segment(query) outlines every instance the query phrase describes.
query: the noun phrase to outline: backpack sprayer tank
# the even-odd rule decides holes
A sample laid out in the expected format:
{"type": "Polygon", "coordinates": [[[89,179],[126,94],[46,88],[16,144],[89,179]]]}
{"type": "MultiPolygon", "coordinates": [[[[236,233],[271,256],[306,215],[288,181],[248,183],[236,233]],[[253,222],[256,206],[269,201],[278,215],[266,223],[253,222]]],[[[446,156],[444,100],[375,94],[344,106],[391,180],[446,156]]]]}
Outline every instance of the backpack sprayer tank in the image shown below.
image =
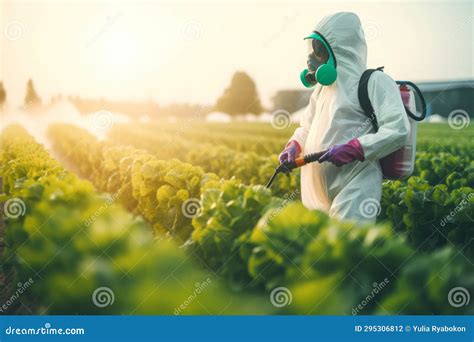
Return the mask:
{"type": "MultiPolygon", "coordinates": [[[[409,123],[409,132],[402,147],[379,160],[384,178],[393,180],[406,178],[411,175],[414,169],[416,149],[416,139],[417,129],[416,122],[424,119],[426,115],[426,104],[423,95],[417,86],[413,83],[409,81],[396,81],[399,87],[401,97],[409,123]],[[421,105],[421,115],[417,116],[415,97],[415,92],[419,97],[421,105]]],[[[375,132],[378,132],[378,125],[374,110],[370,102],[368,94],[368,82],[371,75],[377,71],[383,72],[383,66],[376,69],[368,69],[364,71],[360,79],[358,89],[358,97],[361,107],[372,122],[375,132]]]]}
{"type": "MultiPolygon", "coordinates": [[[[395,151],[381,159],[380,163],[384,177],[388,179],[400,179],[408,177],[413,173],[415,162],[416,146],[417,122],[408,114],[409,126],[409,132],[404,143],[403,147],[395,151]]],[[[415,96],[414,96],[413,92],[406,84],[402,83],[399,86],[401,97],[406,110],[408,110],[412,113],[416,112],[415,96]]]]}

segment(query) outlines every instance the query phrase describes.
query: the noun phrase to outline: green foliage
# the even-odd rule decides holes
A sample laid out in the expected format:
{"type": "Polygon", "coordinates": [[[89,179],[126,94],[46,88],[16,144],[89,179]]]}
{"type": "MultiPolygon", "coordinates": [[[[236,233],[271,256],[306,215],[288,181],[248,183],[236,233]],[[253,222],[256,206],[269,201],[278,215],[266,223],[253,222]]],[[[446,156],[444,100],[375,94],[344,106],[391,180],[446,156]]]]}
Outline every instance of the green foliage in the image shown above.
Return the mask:
{"type": "Polygon", "coordinates": [[[316,214],[306,209],[299,203],[288,203],[282,202],[280,206],[275,207],[267,211],[253,231],[250,240],[255,247],[252,251],[249,261],[249,272],[257,281],[266,284],[267,288],[272,288],[285,281],[292,278],[301,269],[303,260],[308,244],[318,236],[320,229],[328,223],[328,217],[321,213],[316,214]]]}
{"type": "MultiPolygon", "coordinates": [[[[17,217],[7,217],[5,231],[5,246],[1,261],[3,274],[14,274],[13,284],[33,282],[21,295],[21,301],[36,313],[51,314],[214,314],[225,312],[231,313],[268,312],[267,305],[245,296],[246,305],[235,306],[233,295],[224,290],[215,278],[197,267],[184,253],[169,241],[153,239],[150,228],[141,220],[133,217],[114,202],[113,198],[96,194],[91,184],[78,178],[64,169],[19,126],[11,126],[5,130],[2,136],[1,174],[5,182],[3,200],[15,199],[24,203],[25,212],[17,217]],[[113,294],[114,300],[103,307],[95,304],[93,298],[102,303],[93,292],[102,287],[107,287],[113,294]],[[206,287],[199,294],[199,300],[189,301],[190,296],[196,296],[196,283],[201,289],[204,282],[206,287]]],[[[19,301],[12,304],[19,306],[19,301]]]]}
{"type": "MultiPolygon", "coordinates": [[[[413,315],[424,314],[445,315],[474,314],[474,307],[468,300],[464,305],[460,305],[461,298],[455,298],[456,288],[463,288],[471,293],[474,286],[474,267],[471,261],[452,247],[446,247],[430,254],[420,254],[413,258],[404,266],[393,292],[382,301],[381,306],[386,311],[397,314],[413,315]],[[454,304],[450,303],[450,299],[454,304]]],[[[381,309],[379,313],[386,314],[381,309]]]]}
{"type": "MultiPolygon", "coordinates": [[[[253,151],[245,152],[240,152],[228,147],[219,140],[215,144],[211,144],[183,138],[182,135],[188,136],[182,129],[174,135],[165,132],[159,134],[155,131],[148,129],[143,129],[141,125],[135,128],[118,126],[113,128],[109,135],[114,142],[121,144],[128,144],[138,148],[143,148],[154,154],[160,159],[166,159],[177,158],[182,161],[201,167],[207,172],[211,172],[225,179],[236,178],[249,185],[267,184],[266,183],[278,164],[278,155],[263,156],[253,151]]],[[[290,175],[278,177],[272,186],[272,193],[277,196],[283,196],[299,188],[299,171],[294,171],[290,175]]],[[[231,137],[230,140],[244,142],[248,139],[231,137]]],[[[266,145],[261,142],[256,147],[266,145]]],[[[279,148],[284,145],[283,141],[279,148]]]]}
{"type": "MultiPolygon", "coordinates": [[[[252,233],[251,242],[255,244],[249,264],[252,275],[261,277],[270,289],[285,284],[290,284],[296,295],[295,304],[287,308],[288,312],[304,312],[309,306],[319,314],[329,313],[350,314],[350,309],[356,306],[372,291],[375,283],[383,282],[388,278],[393,282],[400,266],[412,252],[402,237],[396,236],[389,226],[361,226],[348,222],[340,222],[329,218],[323,213],[308,210],[298,203],[292,203],[281,208],[275,208],[267,212],[252,233]],[[326,292],[317,289],[313,295],[307,294],[305,288],[311,288],[315,285],[328,287],[326,292]],[[306,299],[299,298],[301,292],[306,299]],[[330,305],[338,302],[337,306],[330,305]]],[[[368,313],[376,307],[376,301],[366,306],[364,312],[368,313]]]]}
{"type": "Polygon", "coordinates": [[[474,250],[470,242],[474,237],[474,227],[471,222],[474,215],[474,190],[469,187],[463,187],[450,191],[446,184],[440,184],[432,186],[425,180],[415,177],[411,177],[406,183],[398,181],[394,182],[389,182],[384,186],[381,204],[384,209],[381,214],[379,220],[388,220],[392,222],[396,230],[406,232],[411,243],[416,247],[423,250],[432,250],[447,244],[455,244],[460,248],[464,249],[466,253],[473,255],[474,250]]]}
{"type": "Polygon", "coordinates": [[[237,288],[247,284],[250,279],[248,275],[245,258],[249,234],[267,207],[275,203],[276,199],[272,199],[270,191],[261,186],[247,187],[234,180],[209,183],[203,190],[201,200],[202,205],[199,215],[193,218],[193,228],[192,239],[195,244],[195,250],[208,266],[217,271],[225,277],[237,288]]]}
{"type": "Polygon", "coordinates": [[[416,159],[414,174],[427,181],[430,185],[445,184],[451,189],[454,189],[467,186],[473,188],[474,186],[474,162],[468,154],[462,156],[458,156],[450,153],[440,152],[442,153],[418,152],[416,159]]]}
{"type": "MultiPolygon", "coordinates": [[[[402,181],[389,181],[384,184],[380,219],[391,224],[361,226],[330,219],[324,214],[306,209],[289,194],[299,187],[297,174],[278,177],[272,192],[258,185],[267,181],[278,162],[276,154],[268,156],[259,155],[250,147],[257,143],[250,137],[264,131],[260,139],[284,144],[285,136],[252,125],[236,124],[236,131],[214,134],[209,125],[203,123],[180,127],[179,132],[173,132],[165,124],[148,128],[140,126],[114,128],[111,135],[113,142],[100,142],[77,128],[62,126],[52,131],[56,150],[69,162],[87,175],[99,189],[113,193],[133,212],[139,213],[152,223],[157,233],[168,232],[182,242],[192,235],[186,246],[190,254],[197,257],[205,266],[224,278],[235,288],[272,289],[281,286],[289,287],[293,294],[294,303],[280,312],[286,313],[343,314],[397,313],[407,303],[405,313],[461,313],[442,303],[450,289],[463,272],[472,272],[469,265],[460,261],[452,274],[441,274],[447,281],[436,282],[438,271],[445,272],[442,264],[455,254],[472,259],[472,249],[474,206],[469,141],[428,149],[422,137],[413,178],[402,181]],[[179,210],[189,198],[200,199],[201,208],[192,221],[179,210]],[[408,293],[415,286],[429,288],[429,296],[408,293]],[[125,143],[144,149],[155,154],[121,145],[125,143]],[[215,175],[204,172],[213,172],[227,180],[219,180],[215,175]],[[215,135],[215,140],[206,139],[206,135],[215,135]]],[[[461,283],[472,288],[470,281],[461,283]]],[[[447,141],[456,141],[455,137],[449,137],[447,141]]],[[[222,124],[218,130],[227,129],[222,124]]],[[[420,127],[420,131],[432,129],[420,127]]]]}
{"type": "Polygon", "coordinates": [[[216,179],[216,175],[204,173],[202,169],[176,160],[160,160],[144,151],[124,146],[113,146],[109,144],[99,142],[92,136],[84,130],[68,125],[57,125],[50,128],[50,135],[53,139],[55,150],[64,158],[66,162],[78,165],[82,175],[88,177],[100,190],[112,193],[128,208],[133,211],[142,214],[145,219],[153,225],[157,233],[167,233],[182,242],[186,241],[191,232],[191,216],[185,213],[185,205],[187,200],[192,199],[198,200],[201,186],[207,181],[216,179]]]}

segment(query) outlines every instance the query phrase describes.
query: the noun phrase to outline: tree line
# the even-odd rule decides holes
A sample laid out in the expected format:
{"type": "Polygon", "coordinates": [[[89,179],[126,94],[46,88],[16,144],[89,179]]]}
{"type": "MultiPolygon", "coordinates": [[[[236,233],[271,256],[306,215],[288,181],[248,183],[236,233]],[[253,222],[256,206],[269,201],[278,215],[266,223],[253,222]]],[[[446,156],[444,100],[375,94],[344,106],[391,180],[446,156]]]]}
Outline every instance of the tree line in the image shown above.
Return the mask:
{"type": "MultiPolygon", "coordinates": [[[[28,108],[36,106],[40,106],[42,102],[41,98],[38,95],[35,89],[34,84],[32,78],[27,81],[26,89],[26,93],[25,95],[23,104],[25,108],[28,108]]],[[[7,98],[7,93],[5,89],[2,81],[0,81],[0,107],[3,107],[5,105],[7,98]]]]}
{"type": "MultiPolygon", "coordinates": [[[[107,110],[121,112],[128,115],[134,116],[138,116],[146,114],[150,116],[160,115],[167,116],[176,116],[197,114],[198,115],[205,115],[212,111],[217,111],[224,112],[233,116],[251,113],[256,115],[261,114],[264,110],[260,100],[254,80],[247,73],[239,71],[234,73],[229,85],[223,92],[214,105],[206,106],[194,104],[174,104],[166,106],[161,106],[152,101],[133,102],[129,101],[109,101],[102,99],[84,99],[77,96],[69,96],[68,100],[74,104],[81,113],[88,113],[100,110],[107,110]]],[[[36,90],[32,79],[28,79],[26,86],[26,92],[23,103],[24,107],[28,108],[40,106],[43,103],[36,90]]],[[[7,94],[2,82],[0,82],[0,106],[5,105],[7,98],[7,94]]],[[[51,102],[55,102],[62,99],[61,95],[52,97],[51,102]]]]}

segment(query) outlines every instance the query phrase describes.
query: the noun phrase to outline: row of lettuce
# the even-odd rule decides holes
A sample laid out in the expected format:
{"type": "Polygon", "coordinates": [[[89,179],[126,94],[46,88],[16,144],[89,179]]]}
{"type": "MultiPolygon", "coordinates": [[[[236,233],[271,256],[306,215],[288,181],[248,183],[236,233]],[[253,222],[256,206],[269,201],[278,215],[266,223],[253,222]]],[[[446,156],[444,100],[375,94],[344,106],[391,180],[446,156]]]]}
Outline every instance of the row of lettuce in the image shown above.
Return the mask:
{"type": "MultiPolygon", "coordinates": [[[[51,127],[50,132],[55,150],[62,159],[92,181],[99,190],[114,194],[131,211],[143,215],[153,226],[157,236],[170,235],[182,243],[188,253],[222,277],[235,289],[247,291],[266,289],[271,296],[280,289],[287,290],[286,297],[292,299],[281,310],[288,313],[382,313],[463,313],[472,311],[472,307],[456,307],[449,304],[448,295],[451,289],[458,287],[472,288],[474,280],[473,265],[466,256],[464,250],[447,243],[436,245],[431,252],[418,252],[418,246],[406,242],[405,234],[400,234],[389,225],[359,226],[330,219],[324,214],[307,210],[298,202],[289,197],[273,197],[270,191],[262,186],[249,186],[236,179],[224,180],[195,166],[174,159],[166,160],[145,151],[109,142],[100,142],[84,130],[71,126],[60,125],[51,127]]],[[[413,239],[409,231],[408,239],[413,239]]]]}
{"type": "MultiPolygon", "coordinates": [[[[200,142],[186,139],[181,132],[169,133],[154,130],[141,126],[117,126],[112,128],[109,136],[112,141],[145,149],[161,159],[177,158],[185,162],[202,167],[205,171],[215,173],[219,176],[228,179],[235,177],[242,180],[248,184],[265,184],[277,164],[277,155],[263,156],[254,152],[240,152],[220,144],[209,144],[206,139],[201,139],[200,142]]],[[[417,153],[416,165],[414,175],[426,181],[431,185],[446,184],[449,190],[465,187],[474,187],[474,161],[471,160],[469,152],[453,154],[446,152],[425,152],[421,151],[417,153]]],[[[272,187],[273,193],[278,196],[289,193],[299,186],[298,172],[294,172],[287,177],[278,177],[272,187]]],[[[232,137],[233,141],[244,141],[248,139],[238,135],[232,137]]],[[[266,140],[262,140],[263,145],[266,140]]]]}
{"type": "Polygon", "coordinates": [[[203,269],[172,241],[155,238],[148,224],[130,213],[117,203],[115,195],[101,195],[96,192],[92,184],[67,171],[20,126],[10,126],[3,131],[0,173],[3,181],[2,196],[4,227],[1,258],[1,274],[5,286],[2,290],[2,313],[82,314],[221,314],[270,313],[273,308],[267,301],[243,294],[236,295],[225,288],[215,274],[203,269]]]}
{"type": "MultiPolygon", "coordinates": [[[[446,152],[418,152],[414,176],[407,181],[385,182],[380,208],[379,221],[389,221],[399,231],[406,232],[411,243],[414,247],[429,250],[448,244],[454,244],[473,255],[474,251],[470,242],[474,237],[474,227],[473,223],[474,213],[474,162],[468,153],[456,155],[446,152]]],[[[109,135],[112,141],[118,144],[125,144],[145,149],[160,159],[178,158],[193,165],[200,166],[206,171],[215,173],[220,177],[227,179],[234,177],[249,185],[265,184],[278,162],[276,154],[267,158],[252,152],[239,152],[222,145],[214,145],[186,140],[181,134],[171,135],[162,131],[157,132],[145,127],[119,127],[113,127],[109,135]]],[[[287,176],[279,176],[272,187],[273,195],[280,197],[291,196],[299,187],[299,172],[294,172],[287,176]]],[[[236,135],[234,141],[241,139],[236,135]]]]}
{"type": "MultiPolygon", "coordinates": [[[[114,141],[145,149],[164,159],[175,158],[202,167],[208,172],[221,173],[220,177],[229,178],[234,176],[253,184],[263,184],[268,177],[269,168],[274,168],[277,161],[277,154],[287,142],[287,138],[278,140],[275,151],[267,155],[262,149],[274,139],[265,134],[250,136],[246,133],[235,132],[233,127],[227,129],[225,133],[211,130],[213,126],[199,125],[199,130],[193,129],[197,124],[187,127],[169,125],[144,125],[137,124],[128,126],[118,125],[112,127],[109,133],[109,138],[114,141]],[[240,145],[254,145],[255,149],[248,148],[238,149],[240,145]],[[225,143],[224,138],[228,139],[233,145],[225,143]],[[240,168],[236,167],[238,160],[240,168]]],[[[471,157],[474,135],[474,131],[466,136],[472,136],[472,140],[466,140],[463,134],[454,144],[451,129],[447,126],[431,128],[427,125],[426,134],[436,132],[436,136],[444,136],[439,140],[433,139],[433,135],[427,136],[420,133],[414,175],[426,180],[430,185],[445,184],[451,189],[459,188],[463,186],[474,187],[474,162],[471,157]]],[[[277,185],[277,193],[291,191],[293,183],[277,185]]],[[[461,135],[456,131],[457,136],[461,135]]]]}
{"type": "MultiPolygon", "coordinates": [[[[202,168],[207,172],[211,172],[225,179],[236,178],[252,185],[265,184],[273,172],[278,162],[278,158],[276,154],[268,156],[254,151],[246,152],[235,150],[223,144],[208,142],[211,138],[198,141],[190,140],[183,137],[184,132],[175,132],[155,131],[145,127],[138,126],[134,127],[114,126],[109,133],[109,139],[117,143],[129,145],[137,148],[144,149],[162,159],[176,158],[180,160],[202,168]]],[[[287,177],[278,177],[272,186],[273,193],[277,196],[282,196],[292,191],[299,186],[299,173],[290,173],[287,177]]],[[[233,138],[235,142],[241,141],[245,144],[246,140],[241,138],[237,139],[233,138]]],[[[265,145],[262,140],[260,145],[265,145]]],[[[213,136],[207,133],[208,137],[213,136]]]]}
{"type": "MultiPolygon", "coordinates": [[[[261,155],[266,156],[279,153],[293,133],[297,126],[292,124],[281,115],[275,115],[275,119],[271,124],[265,123],[248,123],[242,122],[222,123],[206,123],[192,119],[176,122],[154,122],[143,124],[136,123],[127,125],[128,128],[135,128],[160,135],[162,134],[180,137],[195,143],[207,142],[216,145],[222,145],[240,152],[256,152],[261,155]]],[[[468,155],[471,151],[474,138],[474,127],[457,127],[446,124],[419,124],[417,130],[417,151],[439,153],[443,152],[458,155],[468,155]]]]}

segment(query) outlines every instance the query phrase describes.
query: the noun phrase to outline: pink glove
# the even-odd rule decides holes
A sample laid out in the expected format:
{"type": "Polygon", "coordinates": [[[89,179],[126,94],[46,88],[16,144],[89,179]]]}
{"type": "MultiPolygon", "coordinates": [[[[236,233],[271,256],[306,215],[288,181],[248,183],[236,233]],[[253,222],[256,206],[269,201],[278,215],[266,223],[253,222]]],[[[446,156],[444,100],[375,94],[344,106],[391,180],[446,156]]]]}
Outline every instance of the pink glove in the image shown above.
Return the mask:
{"type": "Polygon", "coordinates": [[[352,162],[356,160],[362,161],[366,160],[365,159],[364,153],[361,145],[358,139],[351,139],[348,143],[339,145],[332,146],[324,155],[319,158],[319,162],[329,161],[337,166],[341,166],[352,162]]]}
{"type": "Polygon", "coordinates": [[[279,156],[280,165],[281,164],[285,162],[293,162],[296,158],[301,152],[301,147],[297,141],[293,140],[291,140],[286,146],[279,156]]]}

